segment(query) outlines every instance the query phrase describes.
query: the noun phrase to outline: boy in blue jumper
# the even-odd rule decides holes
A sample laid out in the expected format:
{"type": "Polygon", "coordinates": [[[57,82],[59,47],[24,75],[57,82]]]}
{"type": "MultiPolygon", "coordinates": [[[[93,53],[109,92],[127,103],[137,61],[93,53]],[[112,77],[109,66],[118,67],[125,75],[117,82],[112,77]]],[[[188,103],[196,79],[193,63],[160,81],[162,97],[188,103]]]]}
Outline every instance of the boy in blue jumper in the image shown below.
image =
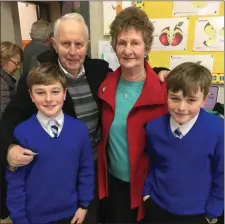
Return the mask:
{"type": "Polygon", "coordinates": [[[223,119],[214,115],[208,113],[202,108],[207,98],[212,79],[210,71],[206,68],[198,64],[187,62],[179,65],[170,72],[166,81],[168,94],[168,105],[169,113],[146,124],[147,144],[147,149],[150,159],[151,164],[145,182],[143,192],[143,198],[146,208],[146,218],[149,223],[177,223],[181,224],[186,223],[194,224],[209,223],[217,223],[217,217],[222,214],[224,207],[224,128],[223,119]]]}
{"type": "Polygon", "coordinates": [[[13,223],[53,223],[82,223],[87,212],[88,207],[94,196],[94,174],[91,144],[87,128],[85,124],[81,121],[62,113],[62,108],[66,95],[66,77],[62,74],[57,65],[47,64],[42,64],[32,69],[28,76],[27,81],[31,97],[39,112],[17,126],[14,131],[15,137],[22,147],[30,149],[36,153],[34,161],[28,165],[14,170],[6,169],[6,179],[8,183],[7,196],[7,204],[13,223]]]}

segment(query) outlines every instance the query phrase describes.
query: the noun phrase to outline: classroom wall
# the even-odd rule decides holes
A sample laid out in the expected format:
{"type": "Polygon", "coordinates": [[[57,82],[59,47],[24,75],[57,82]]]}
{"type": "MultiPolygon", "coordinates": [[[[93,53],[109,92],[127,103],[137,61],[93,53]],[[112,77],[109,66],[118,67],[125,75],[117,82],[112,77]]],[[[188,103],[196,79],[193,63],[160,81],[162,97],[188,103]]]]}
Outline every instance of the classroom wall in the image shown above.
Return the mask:
{"type": "Polygon", "coordinates": [[[0,3],[1,5],[1,41],[10,41],[15,43],[15,38],[14,27],[13,23],[11,7],[10,2],[2,2],[0,3]]]}
{"type": "MultiPolygon", "coordinates": [[[[189,39],[188,44],[187,51],[177,51],[169,52],[171,51],[152,52],[149,54],[150,58],[150,62],[151,66],[160,66],[169,67],[169,57],[172,53],[174,55],[185,54],[214,54],[215,59],[214,60],[214,65],[213,72],[224,72],[224,52],[193,52],[192,50],[194,38],[194,31],[193,33],[195,22],[196,16],[191,16],[189,23],[189,30],[190,32],[188,38],[189,39]]],[[[103,20],[104,22],[103,13],[103,2],[94,1],[90,1],[90,29],[91,33],[90,37],[91,41],[91,54],[93,58],[98,58],[98,40],[109,40],[109,36],[103,36],[103,20]]],[[[173,1],[145,1],[145,8],[149,18],[172,18],[172,13],[173,1]]],[[[218,98],[218,102],[224,103],[224,85],[220,86],[220,90],[218,98]]],[[[218,16],[224,16],[224,2],[221,3],[220,11],[218,16]]],[[[208,17],[207,15],[202,17],[208,17]]]]}

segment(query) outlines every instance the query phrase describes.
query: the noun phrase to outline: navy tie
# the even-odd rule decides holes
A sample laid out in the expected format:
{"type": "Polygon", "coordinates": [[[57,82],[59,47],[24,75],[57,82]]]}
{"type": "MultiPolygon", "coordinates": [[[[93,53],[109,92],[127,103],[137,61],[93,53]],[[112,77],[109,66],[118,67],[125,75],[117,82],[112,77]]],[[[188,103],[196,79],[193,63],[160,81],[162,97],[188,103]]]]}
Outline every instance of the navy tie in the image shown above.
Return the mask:
{"type": "Polygon", "coordinates": [[[183,136],[179,128],[177,128],[174,132],[175,137],[176,137],[180,139],[183,137],[183,136]]]}
{"type": "Polygon", "coordinates": [[[58,134],[58,127],[56,125],[52,125],[51,128],[52,131],[54,135],[54,138],[57,138],[58,134]]]}
{"type": "Polygon", "coordinates": [[[59,125],[57,121],[55,120],[51,120],[50,123],[51,130],[54,136],[54,138],[57,138],[58,136],[58,127],[59,125]]]}

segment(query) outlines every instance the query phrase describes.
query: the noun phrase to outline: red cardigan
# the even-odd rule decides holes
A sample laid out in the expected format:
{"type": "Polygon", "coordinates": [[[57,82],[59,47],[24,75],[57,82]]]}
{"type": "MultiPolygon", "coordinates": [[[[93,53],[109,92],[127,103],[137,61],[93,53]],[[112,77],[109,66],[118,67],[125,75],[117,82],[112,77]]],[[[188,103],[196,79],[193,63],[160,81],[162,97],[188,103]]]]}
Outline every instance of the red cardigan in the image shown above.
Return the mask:
{"type": "MultiPolygon", "coordinates": [[[[148,63],[145,64],[146,73],[146,77],[142,91],[138,99],[128,115],[127,120],[127,128],[128,146],[130,166],[130,180],[131,210],[139,206],[138,216],[138,220],[141,220],[144,216],[144,209],[143,205],[142,192],[144,181],[148,171],[149,163],[148,157],[145,151],[145,141],[146,143],[145,135],[144,124],[149,121],[159,116],[164,114],[168,111],[167,104],[167,97],[165,83],[161,83],[158,77],[148,63]]],[[[100,86],[98,93],[99,97],[102,101],[102,138],[99,144],[98,151],[98,172],[99,198],[102,199],[108,196],[108,172],[106,155],[108,134],[115,115],[115,99],[117,86],[121,73],[121,69],[119,68],[114,72],[109,73],[107,77],[100,86]]]]}

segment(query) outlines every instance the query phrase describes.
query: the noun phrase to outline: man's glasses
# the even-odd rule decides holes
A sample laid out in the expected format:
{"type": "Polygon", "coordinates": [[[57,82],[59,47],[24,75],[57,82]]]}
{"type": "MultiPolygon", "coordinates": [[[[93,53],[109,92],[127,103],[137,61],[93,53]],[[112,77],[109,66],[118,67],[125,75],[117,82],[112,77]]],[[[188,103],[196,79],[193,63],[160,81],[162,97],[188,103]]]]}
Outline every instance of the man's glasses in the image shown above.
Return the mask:
{"type": "Polygon", "coordinates": [[[12,60],[13,59],[9,59],[9,61],[11,61],[17,68],[19,66],[21,62],[17,62],[12,60]]]}

